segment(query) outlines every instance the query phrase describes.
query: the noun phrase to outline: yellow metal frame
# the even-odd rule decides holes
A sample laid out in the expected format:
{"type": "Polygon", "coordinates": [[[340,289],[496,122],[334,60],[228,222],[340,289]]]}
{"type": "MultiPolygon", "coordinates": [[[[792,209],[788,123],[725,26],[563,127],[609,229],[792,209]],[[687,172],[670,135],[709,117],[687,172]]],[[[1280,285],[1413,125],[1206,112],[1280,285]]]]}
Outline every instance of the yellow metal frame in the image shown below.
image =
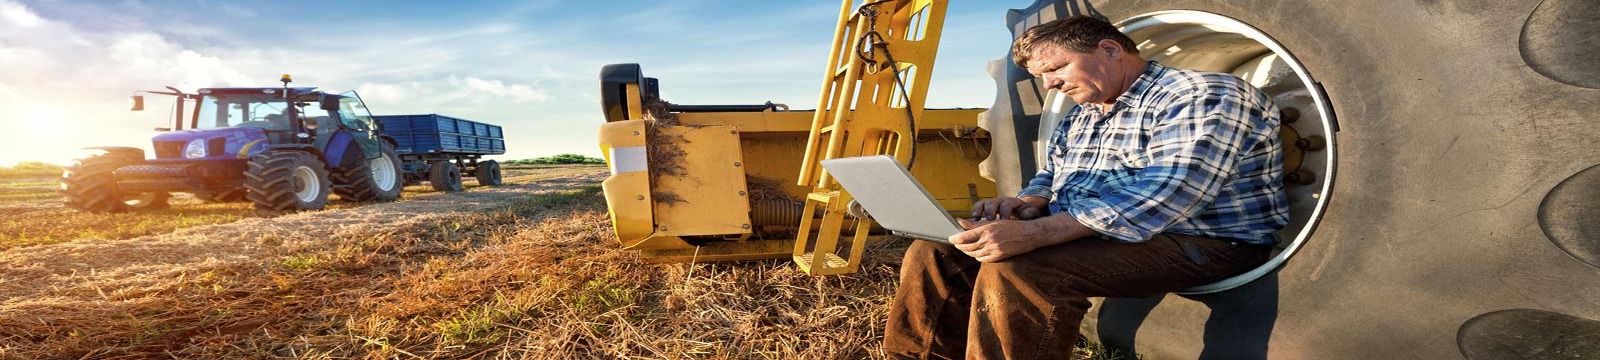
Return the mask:
{"type": "Polygon", "coordinates": [[[865,243],[884,236],[868,236],[873,223],[843,217],[851,198],[817,166],[821,159],[891,153],[903,163],[909,162],[915,133],[930,143],[918,148],[921,166],[911,169],[948,210],[957,211],[969,208],[971,198],[993,196],[993,183],[978,175],[977,164],[986,153],[987,134],[974,126],[981,109],[922,109],[944,16],[945,1],[912,0],[877,3],[877,21],[867,21],[845,0],[817,111],[675,112],[677,126],[665,126],[645,120],[643,93],[638,83],[624,86],[625,118],[601,125],[600,143],[613,174],[602,183],[618,241],[623,248],[638,251],[643,260],[653,262],[728,261],[791,257],[806,272],[817,275],[850,273],[858,270],[865,243]],[[755,225],[745,177],[782,180],[781,195],[805,202],[794,225],[766,225],[780,227],[793,226],[796,237],[752,238],[755,225]],[[881,35],[896,63],[890,64],[881,52],[873,55],[883,70],[868,69],[851,49],[861,47],[857,34],[867,31],[868,23],[881,35]],[[650,177],[649,153],[664,145],[682,148],[684,174],[650,177]],[[840,238],[846,227],[854,227],[848,253],[839,252],[840,238]],[[670,193],[688,202],[666,205],[656,196],[670,193]],[[913,130],[906,118],[908,107],[917,124],[913,130]],[[905,83],[903,91],[896,83],[897,72],[905,83]],[[671,140],[651,136],[678,137],[671,140]]]}
{"type": "Polygon", "coordinates": [[[947,5],[945,1],[923,0],[894,0],[870,5],[879,14],[875,20],[862,15],[852,0],[845,0],[842,4],[817,108],[814,114],[798,184],[814,188],[807,197],[800,229],[810,229],[817,211],[822,211],[821,223],[814,237],[808,232],[800,232],[793,249],[793,260],[807,273],[818,275],[849,273],[858,270],[871,221],[858,221],[848,254],[841,256],[838,250],[846,208],[852,199],[820,166],[821,160],[845,157],[890,154],[903,164],[910,163],[919,129],[911,126],[906,113],[909,106],[911,118],[921,119],[947,5]],[[856,49],[874,48],[873,58],[882,64],[891,56],[878,57],[882,51],[862,42],[874,40],[860,35],[871,31],[879,33],[895,63],[873,67],[857,56],[856,49]],[[899,76],[905,88],[895,82],[899,76]],[[897,91],[904,91],[905,102],[897,91]]]}
{"type": "Polygon", "coordinates": [[[651,130],[652,123],[644,118],[641,94],[637,83],[626,86],[627,120],[601,124],[600,144],[611,174],[602,184],[614,230],[620,245],[625,249],[638,250],[646,260],[655,262],[748,260],[787,257],[789,240],[749,241],[752,231],[748,196],[739,133],[735,125],[715,125],[661,126],[651,130]],[[684,173],[679,176],[661,177],[652,183],[648,160],[651,135],[675,138],[673,145],[683,150],[678,160],[684,173]],[[683,236],[717,236],[727,240],[694,245],[684,240],[683,236]],[[680,199],[669,203],[656,198],[656,193],[669,193],[680,199]]]}

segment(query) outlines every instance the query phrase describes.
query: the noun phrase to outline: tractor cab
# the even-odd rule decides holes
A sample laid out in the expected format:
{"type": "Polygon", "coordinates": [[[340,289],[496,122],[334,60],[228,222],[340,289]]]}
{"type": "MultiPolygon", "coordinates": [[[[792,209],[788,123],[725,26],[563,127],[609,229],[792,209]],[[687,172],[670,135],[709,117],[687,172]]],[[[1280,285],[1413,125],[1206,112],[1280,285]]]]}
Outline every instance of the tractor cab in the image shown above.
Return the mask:
{"type": "MultiPolygon", "coordinates": [[[[164,204],[168,192],[188,192],[203,200],[230,201],[252,200],[264,214],[323,208],[329,192],[351,201],[392,201],[400,196],[399,160],[391,140],[385,140],[361,98],[353,91],[340,94],[325,93],[313,87],[289,87],[290,77],[285,74],[282,87],[204,88],[190,94],[168,86],[169,92],[145,91],[175,97],[172,126],[155,129],[162,132],[151,139],[155,157],[146,159],[142,148],[98,148],[107,154],[85,159],[68,172],[79,175],[63,179],[63,189],[69,193],[69,206],[99,212],[149,207],[135,204],[164,204]],[[117,199],[131,199],[147,195],[148,201],[129,203],[117,199]]],[[[134,95],[131,110],[143,110],[143,95],[134,95]]]]}
{"type": "Polygon", "coordinates": [[[341,130],[359,134],[358,138],[365,140],[361,147],[370,156],[376,156],[375,132],[377,125],[361,100],[353,91],[342,94],[325,93],[310,87],[293,88],[208,88],[199,90],[197,96],[198,107],[189,124],[189,128],[198,131],[229,128],[258,128],[272,144],[312,144],[316,148],[324,148],[333,135],[341,130]]]}
{"type": "MultiPolygon", "coordinates": [[[[173,119],[172,127],[156,129],[167,132],[153,138],[157,159],[195,160],[224,155],[237,159],[246,158],[271,146],[306,146],[323,150],[338,133],[347,133],[357,140],[362,154],[369,158],[377,156],[378,146],[377,124],[358,95],[353,91],[337,94],[317,91],[315,87],[240,87],[236,88],[203,88],[192,94],[177,92],[149,92],[175,96],[177,113],[173,119]],[[218,151],[201,151],[199,141],[220,142],[218,151]]],[[[143,97],[135,95],[135,110],[142,109],[143,97]]]]}

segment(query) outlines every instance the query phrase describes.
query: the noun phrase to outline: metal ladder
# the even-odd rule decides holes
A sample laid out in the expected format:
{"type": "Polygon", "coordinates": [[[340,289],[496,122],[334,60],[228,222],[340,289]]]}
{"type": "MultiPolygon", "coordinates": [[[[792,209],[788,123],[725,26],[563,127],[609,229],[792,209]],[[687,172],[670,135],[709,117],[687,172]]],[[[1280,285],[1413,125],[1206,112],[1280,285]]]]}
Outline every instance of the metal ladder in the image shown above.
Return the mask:
{"type": "Polygon", "coordinates": [[[814,189],[806,197],[799,231],[792,258],[807,274],[824,275],[851,273],[858,270],[871,221],[864,219],[856,222],[848,253],[841,255],[839,243],[852,197],[820,167],[820,161],[834,158],[888,154],[909,167],[915,165],[917,120],[922,120],[923,107],[948,4],[946,0],[889,0],[865,1],[859,6],[853,6],[854,0],[843,0],[833,43],[797,184],[814,189]],[[818,210],[822,212],[820,225],[814,224],[818,210]]]}

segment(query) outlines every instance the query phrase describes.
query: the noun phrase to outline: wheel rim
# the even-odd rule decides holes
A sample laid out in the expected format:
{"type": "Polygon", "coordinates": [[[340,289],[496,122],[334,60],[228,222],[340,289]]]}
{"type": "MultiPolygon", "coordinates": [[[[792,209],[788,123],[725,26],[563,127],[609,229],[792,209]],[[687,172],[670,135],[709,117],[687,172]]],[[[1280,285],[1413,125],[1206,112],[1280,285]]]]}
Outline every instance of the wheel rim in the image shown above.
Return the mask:
{"type": "Polygon", "coordinates": [[[319,181],[314,171],[307,167],[302,166],[295,169],[293,173],[293,182],[296,198],[302,202],[313,202],[320,191],[319,181]]]}
{"type": "Polygon", "coordinates": [[[374,182],[379,189],[386,191],[394,188],[397,180],[394,162],[387,155],[384,155],[372,160],[369,167],[372,173],[372,177],[374,182]]]}
{"type": "MultiPolygon", "coordinates": [[[[1295,108],[1301,114],[1293,126],[1285,125],[1285,131],[1298,131],[1300,137],[1321,136],[1326,146],[1320,150],[1306,151],[1298,168],[1316,176],[1309,185],[1285,185],[1291,216],[1289,224],[1279,231],[1279,251],[1264,264],[1243,274],[1209,284],[1186,289],[1179,294],[1202,294],[1223,291],[1246,284],[1275,270],[1295,255],[1314,231],[1327,206],[1335,173],[1336,157],[1332,109],[1327,97],[1297,58],[1264,32],[1238,20],[1212,13],[1188,10],[1156,12],[1132,17],[1116,25],[1131,37],[1148,59],[1159,61],[1168,66],[1234,74],[1265,90],[1282,109],[1295,108]]],[[[1284,143],[1285,153],[1296,144],[1284,143]]]]}

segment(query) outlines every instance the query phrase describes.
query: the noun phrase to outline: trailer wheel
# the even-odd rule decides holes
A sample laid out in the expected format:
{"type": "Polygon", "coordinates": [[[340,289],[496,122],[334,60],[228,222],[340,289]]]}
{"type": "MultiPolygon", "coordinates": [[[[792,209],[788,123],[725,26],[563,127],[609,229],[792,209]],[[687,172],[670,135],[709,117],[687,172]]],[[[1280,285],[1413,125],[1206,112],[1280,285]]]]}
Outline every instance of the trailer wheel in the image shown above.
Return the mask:
{"type": "Polygon", "coordinates": [[[497,186],[502,184],[501,170],[499,164],[493,160],[489,160],[484,162],[480,162],[475,171],[475,176],[480,185],[489,186],[497,186]]]}
{"type": "Polygon", "coordinates": [[[449,161],[434,161],[430,163],[430,173],[429,180],[432,186],[436,190],[446,192],[456,192],[463,191],[462,178],[459,168],[453,163],[449,161]]]}
{"type": "Polygon", "coordinates": [[[122,153],[107,153],[86,157],[78,160],[64,171],[59,180],[62,193],[66,196],[66,206],[82,211],[93,212],[115,212],[137,209],[166,208],[167,193],[125,194],[118,189],[112,173],[119,168],[142,162],[142,158],[122,153]]]}
{"type": "Polygon", "coordinates": [[[234,189],[225,191],[210,193],[194,193],[195,198],[208,203],[224,203],[239,202],[247,200],[247,190],[243,189],[234,189]]]}
{"type": "Polygon", "coordinates": [[[272,215],[305,210],[318,210],[325,207],[331,184],[325,165],[312,154],[298,151],[269,151],[252,157],[245,175],[245,187],[248,192],[248,197],[255,205],[257,212],[266,215],[272,215]]]}
{"type": "Polygon", "coordinates": [[[387,202],[394,201],[401,197],[403,184],[403,176],[400,169],[400,160],[392,146],[386,142],[380,142],[380,156],[370,160],[363,159],[355,161],[353,165],[341,168],[330,174],[334,183],[342,185],[333,189],[334,193],[346,200],[360,202],[387,202]]]}

